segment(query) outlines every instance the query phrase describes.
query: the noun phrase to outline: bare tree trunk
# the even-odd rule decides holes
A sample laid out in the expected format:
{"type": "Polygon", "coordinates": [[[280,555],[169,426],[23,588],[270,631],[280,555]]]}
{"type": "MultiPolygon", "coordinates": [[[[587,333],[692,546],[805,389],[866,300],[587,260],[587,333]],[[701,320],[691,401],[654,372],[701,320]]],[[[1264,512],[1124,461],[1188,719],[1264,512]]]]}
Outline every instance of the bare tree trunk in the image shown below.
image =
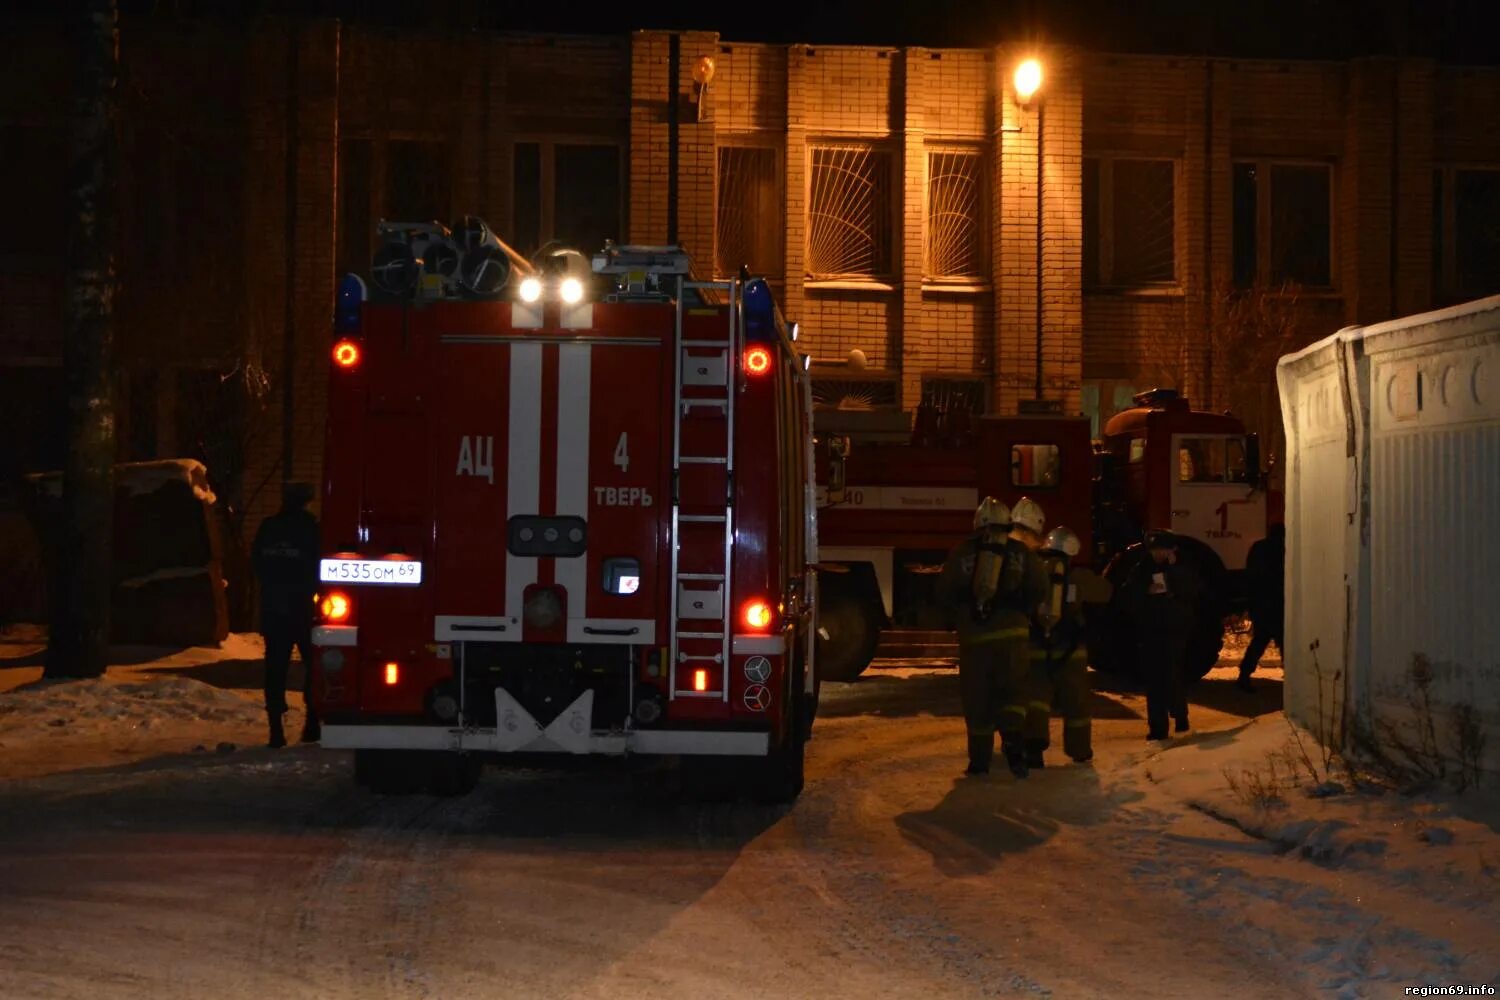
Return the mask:
{"type": "Polygon", "coordinates": [[[116,436],[112,379],[116,278],[115,251],[117,200],[118,17],[115,0],[89,0],[77,3],[69,20],[77,58],[69,151],[70,206],[67,257],[64,358],[68,420],[68,451],[63,480],[63,519],[56,559],[53,613],[45,674],[50,677],[101,676],[106,666],[112,574],[113,468],[116,436]]]}

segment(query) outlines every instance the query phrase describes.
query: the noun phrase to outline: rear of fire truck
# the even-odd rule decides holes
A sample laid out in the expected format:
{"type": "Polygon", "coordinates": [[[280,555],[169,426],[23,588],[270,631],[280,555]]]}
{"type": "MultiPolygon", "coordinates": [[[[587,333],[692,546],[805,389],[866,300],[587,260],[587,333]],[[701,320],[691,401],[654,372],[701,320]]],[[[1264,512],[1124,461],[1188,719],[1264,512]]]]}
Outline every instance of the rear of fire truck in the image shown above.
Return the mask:
{"type": "Polygon", "coordinates": [[[548,755],[638,754],[678,756],[697,781],[775,801],[794,798],[801,789],[803,750],[815,708],[811,399],[803,364],[764,281],[694,282],[678,248],[608,247],[588,264],[578,254],[559,254],[529,265],[483,231],[478,237],[436,227],[390,227],[370,292],[353,276],[341,284],[331,370],[315,695],[324,719],[323,746],[354,749],[357,781],[381,791],[467,792],[484,762],[548,755]]]}

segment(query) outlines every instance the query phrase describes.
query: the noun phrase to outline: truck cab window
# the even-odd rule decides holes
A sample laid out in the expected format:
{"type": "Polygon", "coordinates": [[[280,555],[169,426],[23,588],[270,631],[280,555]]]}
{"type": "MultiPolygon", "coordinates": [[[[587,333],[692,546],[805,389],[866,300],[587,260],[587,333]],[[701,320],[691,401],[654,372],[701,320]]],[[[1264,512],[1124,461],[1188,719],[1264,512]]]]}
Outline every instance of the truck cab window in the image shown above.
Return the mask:
{"type": "MultiPolygon", "coordinates": [[[[1186,483],[1222,483],[1227,481],[1226,476],[1227,469],[1226,450],[1229,440],[1224,438],[1206,438],[1182,438],[1179,447],[1179,481],[1186,483]]],[[[1239,465],[1243,471],[1243,450],[1240,446],[1239,465]]]]}
{"type": "Polygon", "coordinates": [[[1224,439],[1227,468],[1227,482],[1236,483],[1250,483],[1255,480],[1250,470],[1247,459],[1247,450],[1243,439],[1235,437],[1224,439]]]}
{"type": "Polygon", "coordinates": [[[1013,444],[1011,450],[1011,481],[1013,486],[1024,487],[1053,488],[1059,485],[1061,478],[1060,452],[1058,446],[1053,444],[1013,444]]]}

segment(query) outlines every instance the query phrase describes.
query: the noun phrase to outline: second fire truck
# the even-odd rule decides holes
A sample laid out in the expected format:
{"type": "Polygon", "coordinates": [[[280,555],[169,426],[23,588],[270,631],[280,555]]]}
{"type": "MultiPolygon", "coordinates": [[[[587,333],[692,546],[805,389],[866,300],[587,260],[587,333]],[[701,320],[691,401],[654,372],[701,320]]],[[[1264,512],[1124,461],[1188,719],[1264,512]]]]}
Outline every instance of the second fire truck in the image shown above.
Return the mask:
{"type": "MultiPolygon", "coordinates": [[[[1079,562],[1100,568],[1117,581],[1142,553],[1138,544],[1145,530],[1166,529],[1180,535],[1183,553],[1197,564],[1209,583],[1189,657],[1200,676],[1216,662],[1222,639],[1222,618],[1238,604],[1238,578],[1250,545],[1266,533],[1269,500],[1259,465],[1257,440],[1236,417],[1195,410],[1172,390],[1156,390],[1135,396],[1135,406],[1109,419],[1099,442],[1091,442],[1088,418],[1048,412],[972,419],[918,412],[911,440],[892,440],[889,432],[865,439],[840,427],[838,411],[819,411],[820,531],[823,544],[821,669],[825,679],[853,680],[870,664],[885,626],[917,631],[946,629],[947,613],[934,602],[935,584],[945,554],[969,533],[975,504],[987,494],[1012,505],[1024,495],[1042,503],[1049,526],[1068,525],[1084,544],[1079,562]]],[[[1091,651],[1095,667],[1129,674],[1134,668],[1128,622],[1112,607],[1090,615],[1091,651]]]]}
{"type": "Polygon", "coordinates": [[[791,334],[763,281],[695,282],[679,248],[608,247],[589,264],[576,254],[557,254],[528,266],[475,223],[460,227],[388,227],[369,293],[356,277],[341,286],[330,386],[315,696],[324,719],[323,745],[354,750],[357,780],[381,790],[467,791],[484,761],[531,755],[639,754],[680,756],[694,780],[779,802],[794,798],[802,788],[803,752],[815,710],[815,537],[810,388],[791,334]]]}

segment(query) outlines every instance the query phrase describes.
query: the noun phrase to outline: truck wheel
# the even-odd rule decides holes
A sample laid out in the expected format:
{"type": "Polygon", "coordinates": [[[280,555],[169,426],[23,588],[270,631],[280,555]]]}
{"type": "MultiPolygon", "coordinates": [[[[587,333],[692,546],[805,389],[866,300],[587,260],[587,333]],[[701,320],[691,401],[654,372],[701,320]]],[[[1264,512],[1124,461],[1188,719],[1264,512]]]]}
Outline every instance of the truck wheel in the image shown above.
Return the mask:
{"type": "Polygon", "coordinates": [[[410,794],[420,791],[426,782],[421,760],[411,751],[376,749],[355,750],[354,773],[356,784],[380,795],[399,795],[410,794]]]}
{"type": "Polygon", "coordinates": [[[757,764],[748,783],[747,791],[752,799],[763,804],[786,804],[795,801],[803,790],[805,769],[805,739],[802,726],[799,722],[789,728],[786,745],[773,751],[757,764]]]}
{"type": "Polygon", "coordinates": [[[476,755],[447,752],[439,752],[434,754],[438,759],[429,763],[427,769],[427,789],[431,794],[447,797],[459,797],[469,794],[477,786],[482,767],[480,760],[476,755]]]}
{"type": "Polygon", "coordinates": [[[880,617],[876,609],[857,591],[839,582],[827,580],[821,582],[820,601],[818,617],[820,633],[817,639],[816,659],[819,678],[836,681],[854,681],[866,669],[873,658],[879,639],[880,617]]]}

